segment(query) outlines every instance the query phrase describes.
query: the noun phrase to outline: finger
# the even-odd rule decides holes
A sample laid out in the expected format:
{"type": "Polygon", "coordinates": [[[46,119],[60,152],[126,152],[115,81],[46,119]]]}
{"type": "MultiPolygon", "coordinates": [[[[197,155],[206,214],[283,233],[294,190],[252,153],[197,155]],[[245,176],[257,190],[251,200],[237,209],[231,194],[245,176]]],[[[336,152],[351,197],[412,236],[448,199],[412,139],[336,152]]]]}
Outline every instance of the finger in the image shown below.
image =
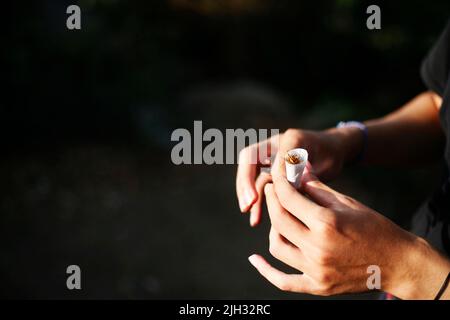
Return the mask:
{"type": "Polygon", "coordinates": [[[267,139],[256,144],[251,145],[240,152],[239,157],[239,162],[236,181],[236,189],[241,212],[247,212],[258,199],[258,193],[256,189],[255,181],[258,165],[270,165],[272,156],[275,155],[278,149],[279,141],[279,135],[275,135],[267,139]]]}
{"type": "Polygon", "coordinates": [[[292,137],[288,135],[284,134],[281,138],[279,142],[279,148],[278,153],[282,155],[283,158],[284,156],[289,150],[301,147],[302,142],[297,139],[292,139],[292,137]]]}
{"type": "Polygon", "coordinates": [[[256,180],[255,184],[256,190],[258,194],[256,202],[251,206],[250,213],[250,225],[253,227],[259,224],[261,220],[262,212],[262,205],[264,197],[264,187],[267,183],[271,182],[272,179],[270,174],[262,172],[258,177],[256,180]]]}
{"type": "Polygon", "coordinates": [[[299,219],[307,226],[310,228],[317,223],[317,219],[321,212],[322,207],[316,204],[300,193],[287,181],[285,174],[285,165],[278,154],[277,159],[276,159],[278,170],[274,170],[272,175],[274,188],[277,197],[282,207],[299,219]]]}
{"type": "Polygon", "coordinates": [[[305,173],[311,172],[310,173],[314,174],[314,169],[311,163],[309,162],[311,161],[307,161],[305,168],[305,173]]]}
{"type": "Polygon", "coordinates": [[[307,275],[303,274],[287,274],[271,266],[262,256],[254,254],[248,258],[250,262],[258,271],[261,275],[274,285],[280,289],[284,291],[301,292],[306,293],[310,292],[312,284],[311,279],[307,275]]]}
{"type": "Polygon", "coordinates": [[[284,175],[285,177],[285,166],[281,166],[280,163],[280,162],[284,162],[280,152],[278,152],[275,157],[271,168],[271,172],[272,178],[277,176],[284,175]]]}
{"type": "MultiPolygon", "coordinates": [[[[279,140],[278,143],[279,147],[277,152],[276,154],[276,158],[278,158],[282,160],[288,151],[292,149],[299,148],[300,144],[298,139],[292,139],[289,135],[283,134],[279,140]]],[[[278,165],[273,165],[272,168],[273,171],[279,171],[280,169],[278,165]]],[[[280,161],[283,162],[284,164],[284,161],[280,161]]]]}
{"type": "Polygon", "coordinates": [[[270,243],[270,252],[275,258],[292,267],[304,273],[311,275],[313,270],[311,270],[311,266],[307,263],[307,259],[303,256],[302,250],[295,246],[280,234],[277,230],[272,227],[269,235],[270,243]]]}
{"type": "Polygon", "coordinates": [[[306,172],[302,178],[302,190],[315,202],[321,206],[329,208],[335,206],[339,203],[338,198],[341,194],[323,183],[311,172],[306,172]]]}
{"type": "Polygon", "coordinates": [[[274,190],[272,184],[267,184],[265,188],[266,201],[267,203],[269,214],[273,227],[282,235],[287,239],[298,247],[302,246],[303,242],[307,241],[308,231],[307,227],[300,221],[294,217],[281,206],[278,200],[274,190]]]}
{"type": "Polygon", "coordinates": [[[239,156],[239,161],[236,180],[236,190],[240,208],[241,212],[247,212],[250,208],[253,203],[257,200],[257,193],[255,183],[256,174],[257,170],[256,155],[257,151],[257,147],[252,145],[242,150],[239,156]]]}

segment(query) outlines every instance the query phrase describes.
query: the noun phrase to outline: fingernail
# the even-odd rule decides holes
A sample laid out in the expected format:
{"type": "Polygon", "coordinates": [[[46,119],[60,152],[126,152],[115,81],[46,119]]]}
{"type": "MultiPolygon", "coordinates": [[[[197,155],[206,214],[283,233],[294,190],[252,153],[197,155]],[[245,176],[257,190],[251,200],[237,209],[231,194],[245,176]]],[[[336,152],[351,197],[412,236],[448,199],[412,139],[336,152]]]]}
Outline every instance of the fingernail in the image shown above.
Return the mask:
{"type": "Polygon", "coordinates": [[[252,213],[250,215],[250,225],[251,227],[255,227],[257,223],[256,218],[256,214],[252,213]]]}
{"type": "Polygon", "coordinates": [[[253,195],[250,190],[246,189],[244,195],[244,203],[245,207],[249,206],[253,201],[253,195]]]}
{"type": "Polygon", "coordinates": [[[239,204],[239,209],[240,207],[241,212],[244,212],[245,206],[243,202],[243,199],[239,198],[238,200],[239,204]]]}
{"type": "Polygon", "coordinates": [[[249,255],[248,259],[251,264],[256,267],[257,260],[257,256],[258,255],[254,254],[250,256],[249,255]]]}

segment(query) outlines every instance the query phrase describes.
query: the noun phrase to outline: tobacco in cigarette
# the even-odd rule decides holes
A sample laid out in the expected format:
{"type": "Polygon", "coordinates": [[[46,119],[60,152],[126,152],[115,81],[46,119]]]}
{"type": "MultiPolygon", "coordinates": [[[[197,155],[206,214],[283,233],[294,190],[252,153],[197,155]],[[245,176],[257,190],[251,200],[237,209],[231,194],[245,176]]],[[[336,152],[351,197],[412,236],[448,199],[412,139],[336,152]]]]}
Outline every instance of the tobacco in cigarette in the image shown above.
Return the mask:
{"type": "Polygon", "coordinates": [[[288,154],[290,153],[286,154],[285,160],[289,162],[291,164],[296,165],[294,164],[299,164],[302,160],[300,158],[297,154],[288,154]]]}

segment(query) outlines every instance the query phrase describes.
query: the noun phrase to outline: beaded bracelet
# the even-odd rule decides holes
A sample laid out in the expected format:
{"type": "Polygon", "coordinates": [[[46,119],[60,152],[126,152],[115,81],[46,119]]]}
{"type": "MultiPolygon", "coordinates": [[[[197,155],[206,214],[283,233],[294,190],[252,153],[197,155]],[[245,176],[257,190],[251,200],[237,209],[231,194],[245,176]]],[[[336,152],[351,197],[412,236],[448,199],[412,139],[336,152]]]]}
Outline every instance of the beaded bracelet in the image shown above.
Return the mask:
{"type": "Polygon", "coordinates": [[[447,288],[450,281],[450,274],[449,272],[439,291],[434,299],[435,300],[439,300],[446,289],[447,288]]]}

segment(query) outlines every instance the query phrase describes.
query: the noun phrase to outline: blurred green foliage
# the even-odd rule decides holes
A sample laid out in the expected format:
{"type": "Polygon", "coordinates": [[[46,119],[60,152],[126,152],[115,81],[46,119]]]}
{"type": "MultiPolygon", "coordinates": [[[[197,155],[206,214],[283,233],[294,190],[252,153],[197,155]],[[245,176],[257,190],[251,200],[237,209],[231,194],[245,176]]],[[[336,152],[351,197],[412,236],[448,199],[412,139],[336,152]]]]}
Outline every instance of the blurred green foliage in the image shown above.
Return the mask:
{"type": "MultiPolygon", "coordinates": [[[[379,115],[396,107],[423,89],[418,72],[421,60],[447,20],[450,7],[449,1],[376,1],[382,9],[382,31],[370,31],[365,28],[367,1],[338,0],[334,1],[219,1],[105,1],[85,0],[78,2],[82,8],[82,32],[69,32],[65,27],[65,9],[69,2],[48,0],[25,4],[15,2],[16,15],[6,56],[7,62],[12,71],[9,112],[3,116],[5,126],[20,128],[25,136],[31,132],[45,132],[54,127],[60,131],[77,136],[80,120],[92,136],[98,135],[98,124],[109,135],[119,137],[133,133],[130,113],[138,105],[159,105],[168,110],[176,110],[179,96],[196,83],[230,82],[245,79],[268,85],[290,98],[299,110],[320,114],[319,124],[334,122],[337,114],[361,118],[379,115]],[[250,10],[255,5],[259,10],[250,10]]],[[[174,112],[169,115],[176,118],[180,113],[174,112]]]]}

